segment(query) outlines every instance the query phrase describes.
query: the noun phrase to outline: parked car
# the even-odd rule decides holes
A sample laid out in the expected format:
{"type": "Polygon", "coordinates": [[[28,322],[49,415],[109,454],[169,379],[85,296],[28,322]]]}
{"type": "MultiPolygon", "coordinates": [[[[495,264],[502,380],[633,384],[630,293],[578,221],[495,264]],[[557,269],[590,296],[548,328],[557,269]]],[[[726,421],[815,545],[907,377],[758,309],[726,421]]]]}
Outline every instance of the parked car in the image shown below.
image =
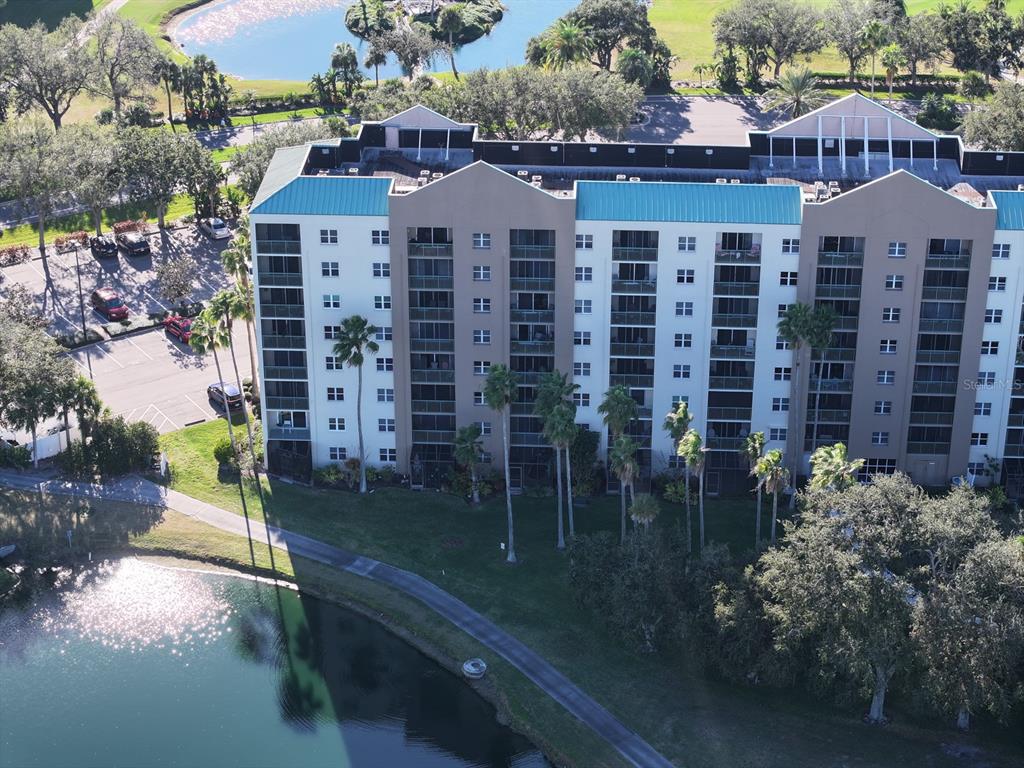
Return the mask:
{"type": "Polygon", "coordinates": [[[243,406],[243,398],[242,394],[237,387],[233,384],[221,382],[213,382],[207,388],[207,394],[209,399],[219,408],[223,408],[225,395],[227,398],[228,408],[231,410],[240,410],[243,406]]]}
{"type": "Polygon", "coordinates": [[[175,337],[183,343],[188,344],[191,336],[191,329],[192,319],[175,315],[171,315],[165,319],[163,323],[166,332],[170,335],[175,337]]]}
{"type": "Polygon", "coordinates": [[[230,238],[232,234],[226,223],[222,219],[215,217],[202,219],[199,224],[200,230],[210,238],[215,240],[226,239],[230,238]]]}
{"type": "Polygon", "coordinates": [[[130,232],[124,232],[117,235],[117,242],[122,249],[126,251],[128,255],[148,255],[152,252],[148,241],[142,233],[135,231],[130,232]]]}
{"type": "Polygon", "coordinates": [[[92,236],[89,241],[91,251],[94,257],[105,257],[116,256],[118,252],[118,247],[114,239],[106,235],[92,236]]]}
{"type": "Polygon", "coordinates": [[[93,308],[107,319],[113,321],[125,320],[130,312],[117,292],[110,288],[100,288],[93,291],[90,298],[90,303],[93,308]]]}

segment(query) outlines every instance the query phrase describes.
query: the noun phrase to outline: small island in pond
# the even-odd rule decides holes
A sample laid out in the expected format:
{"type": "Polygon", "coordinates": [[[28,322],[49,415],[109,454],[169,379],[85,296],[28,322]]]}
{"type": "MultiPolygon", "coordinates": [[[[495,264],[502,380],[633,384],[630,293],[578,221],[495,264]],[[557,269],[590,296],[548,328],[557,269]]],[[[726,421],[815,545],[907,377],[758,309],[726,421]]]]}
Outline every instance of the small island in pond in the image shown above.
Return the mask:
{"type": "Polygon", "coordinates": [[[485,35],[502,19],[504,8],[499,0],[359,0],[347,9],[345,20],[347,28],[354,34],[363,39],[386,34],[402,24],[415,23],[424,26],[435,39],[457,46],[472,42],[485,35]]]}

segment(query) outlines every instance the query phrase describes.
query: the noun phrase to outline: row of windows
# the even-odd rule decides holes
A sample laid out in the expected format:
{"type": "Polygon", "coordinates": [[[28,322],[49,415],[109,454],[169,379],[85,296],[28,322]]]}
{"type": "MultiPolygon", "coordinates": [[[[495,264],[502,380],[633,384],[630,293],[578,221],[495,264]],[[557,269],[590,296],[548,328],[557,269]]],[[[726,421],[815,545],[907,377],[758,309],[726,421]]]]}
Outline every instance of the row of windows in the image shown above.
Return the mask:
{"type": "MultiPolygon", "coordinates": [[[[395,392],[393,388],[377,388],[376,392],[377,402],[392,403],[395,399],[395,392]]],[[[341,387],[327,386],[326,391],[328,401],[345,401],[345,389],[341,387]]]]}
{"type": "MultiPolygon", "coordinates": [[[[376,328],[375,337],[377,341],[392,341],[393,337],[393,330],[392,326],[380,326],[376,328]]],[[[325,340],[335,340],[341,337],[341,325],[324,325],[323,327],[325,340]]]]}
{"type": "MultiPolygon", "coordinates": [[[[339,242],[339,230],[332,228],[323,228],[319,230],[320,243],[324,245],[337,245],[339,242]]],[[[376,245],[388,245],[390,242],[390,235],[389,230],[371,230],[371,244],[376,245]]]]}
{"type": "MultiPolygon", "coordinates": [[[[677,250],[680,252],[689,252],[691,253],[696,251],[696,236],[678,236],[677,243],[677,250]]],[[[591,234],[577,234],[575,240],[577,250],[593,250],[594,236],[591,234]]],[[[796,238],[784,238],[782,242],[782,254],[799,254],[800,244],[800,240],[796,238]]]]}
{"type": "MultiPolygon", "coordinates": [[[[322,299],[322,304],[325,309],[337,309],[341,308],[342,298],[340,294],[323,294],[322,299]]],[[[374,308],[378,310],[390,310],[392,307],[392,300],[390,295],[376,295],[374,298],[374,308]]]]}
{"type": "MultiPolygon", "coordinates": [[[[397,449],[391,448],[381,448],[379,451],[379,461],[383,463],[397,463],[397,449]]],[[[331,446],[329,449],[329,458],[333,461],[343,461],[347,460],[348,456],[346,447],[338,446],[331,446]]]]}

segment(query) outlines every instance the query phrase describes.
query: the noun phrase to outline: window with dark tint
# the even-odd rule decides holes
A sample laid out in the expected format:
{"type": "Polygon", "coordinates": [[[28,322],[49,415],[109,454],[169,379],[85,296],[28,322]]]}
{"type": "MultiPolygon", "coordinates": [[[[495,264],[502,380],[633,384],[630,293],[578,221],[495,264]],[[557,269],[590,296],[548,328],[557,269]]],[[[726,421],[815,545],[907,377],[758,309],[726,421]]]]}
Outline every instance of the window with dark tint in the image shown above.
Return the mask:
{"type": "Polygon", "coordinates": [[[657,249],[658,245],[658,231],[650,231],[614,230],[612,244],[614,248],[636,248],[657,249]]]}
{"type": "Polygon", "coordinates": [[[295,254],[300,253],[300,230],[298,224],[264,223],[257,223],[255,226],[257,253],[278,253],[295,254]]]}
{"type": "Polygon", "coordinates": [[[751,250],[753,246],[753,234],[740,232],[723,232],[721,235],[721,250],[732,251],[744,251],[751,250]]]}
{"type": "Polygon", "coordinates": [[[555,246],[555,230],[515,229],[510,230],[510,231],[510,245],[515,246],[540,246],[552,248],[555,246]]]}
{"type": "Polygon", "coordinates": [[[819,252],[828,253],[863,253],[864,247],[864,237],[842,236],[822,236],[819,240],[819,252]]]}
{"type": "Polygon", "coordinates": [[[973,240],[967,240],[947,238],[937,238],[929,240],[929,247],[928,252],[929,256],[970,256],[973,240]]]}
{"type": "Polygon", "coordinates": [[[433,227],[409,227],[407,231],[408,242],[420,244],[452,244],[452,230],[447,228],[433,227]]]}

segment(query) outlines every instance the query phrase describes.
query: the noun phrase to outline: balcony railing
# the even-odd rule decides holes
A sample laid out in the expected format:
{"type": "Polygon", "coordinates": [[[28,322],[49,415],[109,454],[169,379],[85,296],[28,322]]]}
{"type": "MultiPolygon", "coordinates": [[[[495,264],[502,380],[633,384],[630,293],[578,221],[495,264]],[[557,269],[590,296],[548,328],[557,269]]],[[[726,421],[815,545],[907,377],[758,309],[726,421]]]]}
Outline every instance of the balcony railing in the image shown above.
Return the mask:
{"type": "Polygon", "coordinates": [[[258,285],[262,287],[289,286],[302,286],[302,274],[299,272],[279,272],[259,271],[257,275],[258,281],[258,285]]]}
{"type": "Polygon", "coordinates": [[[514,305],[510,307],[510,320],[518,322],[554,323],[554,308],[542,309],[535,309],[519,308],[514,305]]]}
{"type": "Polygon", "coordinates": [[[755,348],[753,344],[739,345],[711,344],[710,353],[711,358],[726,359],[753,359],[755,355],[755,348]]]}
{"type": "Polygon", "coordinates": [[[255,240],[257,254],[301,254],[301,242],[297,240],[262,240],[255,240]]]}
{"type": "Polygon", "coordinates": [[[969,269],[971,259],[970,255],[954,255],[928,254],[926,260],[925,269],[969,269]]]}
{"type": "Polygon", "coordinates": [[[612,254],[613,261],[635,261],[650,262],[657,261],[658,253],[658,248],[627,247],[612,247],[612,254]]]}
{"type": "Polygon", "coordinates": [[[849,423],[852,411],[844,409],[819,409],[816,411],[812,408],[808,408],[808,420],[820,423],[849,423]]]}
{"type": "Polygon", "coordinates": [[[1020,458],[1024,458],[1024,443],[1010,442],[1005,443],[1004,457],[1020,458]]]}
{"type": "Polygon", "coordinates": [[[269,439],[286,440],[310,440],[310,430],[307,428],[287,427],[281,426],[270,426],[268,429],[268,435],[269,439]]]}
{"type": "Polygon", "coordinates": [[[452,257],[452,244],[439,244],[417,243],[409,242],[407,252],[409,257],[430,257],[434,258],[441,257],[452,257]]]}
{"type": "Polygon", "coordinates": [[[309,410],[309,402],[308,397],[286,397],[270,396],[264,394],[264,400],[263,407],[268,409],[285,410],[309,410]]]}
{"type": "Polygon", "coordinates": [[[427,339],[411,338],[409,341],[409,348],[411,352],[453,352],[455,344],[454,339],[427,339]]]}
{"type": "Polygon", "coordinates": [[[728,327],[751,328],[756,327],[757,323],[757,314],[723,313],[714,313],[712,316],[712,326],[717,327],[728,327]]]}
{"type": "Polygon", "coordinates": [[[947,363],[958,364],[960,360],[960,351],[956,350],[922,350],[918,349],[916,353],[916,362],[921,363],[947,363]]]}
{"type": "Polygon", "coordinates": [[[455,434],[454,431],[440,430],[412,430],[412,440],[416,443],[450,443],[454,441],[455,434]]]}
{"type": "Polygon", "coordinates": [[[860,267],[863,263],[863,252],[827,252],[819,251],[817,257],[819,266],[860,267]]]}
{"type": "Polygon", "coordinates": [[[654,374],[632,374],[612,373],[609,378],[611,386],[619,385],[636,388],[653,388],[654,378],[654,374]]]}
{"type": "Polygon", "coordinates": [[[1010,413],[1008,416],[1007,427],[1024,427],[1024,413],[1010,413]]]}
{"type": "Polygon", "coordinates": [[[759,293],[759,283],[755,281],[716,281],[713,285],[713,292],[715,296],[757,296],[759,293]]]}
{"type": "Polygon", "coordinates": [[[448,276],[426,275],[410,275],[408,278],[409,287],[415,289],[434,289],[449,290],[453,289],[453,277],[449,275],[448,276]]]}
{"type": "Polygon", "coordinates": [[[963,319],[922,318],[919,322],[919,331],[924,332],[947,332],[958,333],[962,332],[964,323],[963,319]]]}
{"type": "Polygon", "coordinates": [[[715,255],[715,262],[718,264],[760,264],[760,247],[756,249],[730,249],[716,248],[715,255]]]}
{"type": "Polygon", "coordinates": [[[935,286],[924,286],[922,289],[922,300],[945,300],[962,301],[966,300],[967,291],[967,287],[935,286]]]}
{"type": "Polygon", "coordinates": [[[414,383],[454,383],[454,371],[449,369],[448,370],[436,369],[411,369],[411,381],[414,383]]]}
{"type": "Polygon", "coordinates": [[[522,291],[553,291],[555,287],[555,279],[542,277],[516,277],[514,276],[510,278],[510,284],[511,290],[522,291]]]}
{"type": "Polygon", "coordinates": [[[639,342],[633,343],[615,342],[611,342],[610,347],[610,356],[637,357],[653,357],[655,352],[655,346],[653,342],[639,342]]]}
{"type": "Polygon", "coordinates": [[[835,321],[834,328],[840,330],[856,330],[859,325],[859,320],[858,316],[838,316],[835,321]]]}
{"type": "Polygon", "coordinates": [[[301,318],[304,314],[304,309],[303,305],[264,303],[260,303],[260,317],[271,318],[301,318]]]}
{"type": "Polygon", "coordinates": [[[950,442],[925,442],[909,441],[907,444],[907,454],[943,455],[948,454],[950,449],[950,442]]]}
{"type": "Polygon", "coordinates": [[[706,443],[707,450],[740,450],[744,448],[746,439],[742,437],[708,437],[706,443]]]}
{"type": "Polygon", "coordinates": [[[265,366],[263,369],[265,379],[303,380],[308,378],[307,367],[273,366],[265,366]]]}
{"type": "Polygon", "coordinates": [[[726,407],[712,406],[707,408],[707,419],[709,420],[750,422],[751,417],[751,407],[726,407]]]}
{"type": "Polygon", "coordinates": [[[657,289],[657,280],[630,280],[614,278],[612,281],[612,292],[620,294],[639,294],[648,295],[655,294],[657,289]]]}
{"type": "Polygon", "coordinates": [[[723,390],[748,390],[753,388],[753,376],[715,376],[713,375],[709,377],[709,388],[723,390]]]}
{"type": "Polygon", "coordinates": [[[536,259],[553,260],[555,257],[555,246],[549,245],[511,245],[509,251],[511,259],[536,259]]]}
{"type": "Polygon", "coordinates": [[[529,446],[547,446],[549,444],[542,434],[530,432],[511,432],[509,438],[510,445],[529,446]]]}
{"type": "Polygon", "coordinates": [[[819,379],[812,376],[809,381],[809,388],[810,392],[848,392],[852,390],[852,380],[848,379],[819,379]]]}
{"type": "Polygon", "coordinates": [[[513,339],[509,342],[512,353],[535,354],[554,354],[554,340],[523,340],[513,339]]]}
{"type": "Polygon", "coordinates": [[[931,412],[911,411],[910,416],[909,423],[913,425],[952,425],[954,417],[954,413],[944,412],[931,412]]]}
{"type": "MultiPolygon", "coordinates": [[[[825,360],[837,362],[847,362],[854,361],[856,357],[856,348],[830,348],[825,351],[825,360]]],[[[814,356],[818,356],[817,351],[814,356]]]]}
{"type": "Polygon", "coordinates": [[[913,384],[913,394],[956,394],[959,384],[955,381],[915,381],[913,384]]]}
{"type": "Polygon", "coordinates": [[[411,412],[423,414],[440,413],[455,413],[455,402],[446,400],[417,400],[415,399],[411,401],[411,412]]]}
{"type": "Polygon", "coordinates": [[[652,311],[636,311],[632,312],[622,311],[611,311],[611,325],[618,325],[647,326],[654,326],[656,322],[656,312],[652,311]]]}
{"type": "Polygon", "coordinates": [[[819,298],[859,298],[861,294],[861,285],[855,285],[817,284],[816,289],[816,296],[819,298]]]}
{"type": "Polygon", "coordinates": [[[266,349],[304,349],[306,345],[306,340],[304,335],[284,335],[264,334],[262,337],[262,346],[266,349]]]}
{"type": "Polygon", "coordinates": [[[447,307],[409,307],[409,321],[453,321],[454,313],[453,308],[447,307]]]}

